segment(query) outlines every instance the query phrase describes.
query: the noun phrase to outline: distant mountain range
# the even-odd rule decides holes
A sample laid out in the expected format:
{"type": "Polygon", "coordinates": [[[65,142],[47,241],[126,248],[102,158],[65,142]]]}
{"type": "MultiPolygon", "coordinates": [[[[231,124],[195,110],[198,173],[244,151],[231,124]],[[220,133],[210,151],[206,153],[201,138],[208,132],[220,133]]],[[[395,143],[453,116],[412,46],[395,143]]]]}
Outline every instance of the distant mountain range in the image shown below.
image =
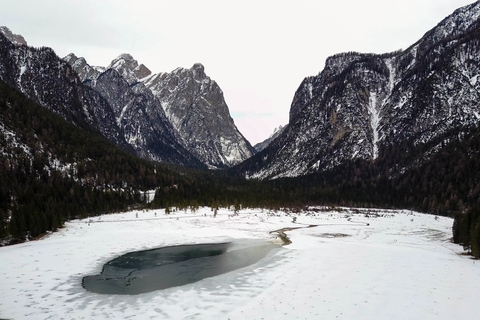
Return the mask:
{"type": "Polygon", "coordinates": [[[0,79],[16,88],[32,99],[80,127],[99,132],[109,140],[143,158],[195,168],[224,168],[236,165],[235,172],[247,178],[266,179],[301,176],[331,170],[338,166],[358,159],[372,161],[382,158],[393,147],[406,144],[412,149],[441,137],[442,141],[426,150],[420,156],[397,163],[391,172],[400,172],[423,163],[450,141],[455,139],[448,133],[478,126],[480,119],[480,3],[476,2],[455,11],[406,50],[383,54],[341,53],[328,58],[324,69],[318,75],[305,78],[296,92],[291,106],[289,123],[271,137],[253,148],[237,129],[230,115],[220,86],[205,74],[204,66],[198,63],[189,69],[179,68],[169,72],[155,74],[128,54],[121,54],[105,67],[90,66],[85,59],[71,54],[61,60],[50,48],[30,48],[22,36],[13,34],[6,26],[0,29],[0,79]]]}
{"type": "Polygon", "coordinates": [[[247,178],[266,179],[301,176],[313,173],[329,171],[342,164],[359,159],[373,161],[383,157],[390,148],[405,144],[415,148],[442,136],[441,144],[432,146],[417,158],[395,164],[391,171],[399,172],[423,163],[453,138],[447,134],[455,129],[467,130],[478,125],[480,118],[480,3],[476,2],[455,11],[406,50],[383,54],[341,53],[328,58],[324,69],[318,75],[305,78],[296,92],[291,106],[289,123],[271,137],[253,148],[237,129],[230,115],[220,86],[205,74],[204,66],[198,63],[188,69],[179,67],[173,71],[155,74],[128,54],[121,54],[105,67],[90,66],[85,59],[71,54],[61,60],[50,48],[30,48],[22,36],[13,34],[6,26],[0,29],[0,79],[18,89],[27,96],[78,126],[99,132],[109,140],[143,158],[195,168],[224,168],[236,165],[235,172],[247,178]]]}
{"type": "Polygon", "coordinates": [[[170,73],[152,74],[148,68],[134,60],[131,55],[123,54],[114,59],[108,67],[91,67],[84,58],[78,58],[73,53],[61,59],[49,48],[29,48],[23,37],[12,33],[7,27],[1,27],[0,32],[0,79],[17,88],[27,96],[74,123],[99,132],[107,138],[143,158],[191,167],[223,168],[237,164],[253,155],[254,149],[238,130],[231,118],[220,87],[204,73],[204,67],[198,63],[191,69],[180,68],[170,73]]]}

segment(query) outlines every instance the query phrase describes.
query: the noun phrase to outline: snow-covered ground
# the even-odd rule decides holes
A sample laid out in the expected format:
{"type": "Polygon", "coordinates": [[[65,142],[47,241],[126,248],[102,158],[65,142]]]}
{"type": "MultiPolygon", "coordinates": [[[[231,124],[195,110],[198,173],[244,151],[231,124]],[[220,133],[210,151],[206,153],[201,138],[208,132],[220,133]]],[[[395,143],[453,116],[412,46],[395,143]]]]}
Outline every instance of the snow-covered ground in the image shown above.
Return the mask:
{"type": "Polygon", "coordinates": [[[210,208],[202,208],[195,213],[180,211],[167,216],[163,211],[135,211],[93,218],[69,222],[64,229],[41,240],[0,248],[0,318],[17,319],[316,319],[475,319],[480,313],[480,263],[460,254],[463,248],[450,243],[452,220],[408,211],[376,211],[379,216],[366,216],[366,211],[355,213],[351,210],[340,212],[304,212],[300,214],[273,213],[266,210],[241,210],[237,216],[232,216],[232,211],[220,210],[215,219],[210,208]],[[286,231],[293,243],[272,253],[254,265],[184,286],[132,296],[95,294],[87,291],[81,285],[82,277],[99,273],[104,263],[121,254],[131,251],[170,245],[257,239],[270,240],[275,237],[270,231],[286,227],[300,227],[314,223],[317,227],[286,231]]]}

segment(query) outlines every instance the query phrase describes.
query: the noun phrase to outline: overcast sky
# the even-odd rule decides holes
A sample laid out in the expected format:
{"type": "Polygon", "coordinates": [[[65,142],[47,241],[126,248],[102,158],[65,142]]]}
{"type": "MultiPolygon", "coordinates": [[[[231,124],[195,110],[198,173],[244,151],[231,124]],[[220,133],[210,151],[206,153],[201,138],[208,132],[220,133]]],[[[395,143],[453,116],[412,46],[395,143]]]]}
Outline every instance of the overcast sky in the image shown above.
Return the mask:
{"type": "Polygon", "coordinates": [[[61,58],[71,52],[86,59],[89,64],[105,66],[121,53],[129,53],[155,73],[171,71],[178,67],[190,68],[196,61],[204,64],[206,74],[219,84],[237,126],[247,139],[254,144],[268,137],[278,125],[287,123],[290,106],[294,94],[304,77],[317,74],[323,69],[325,60],[330,55],[347,51],[382,53],[405,49],[457,8],[475,2],[471,0],[345,0],[341,1],[305,0],[247,0],[237,1],[215,0],[53,0],[0,0],[0,24],[9,27],[13,32],[24,36],[30,46],[51,46],[61,58]]]}

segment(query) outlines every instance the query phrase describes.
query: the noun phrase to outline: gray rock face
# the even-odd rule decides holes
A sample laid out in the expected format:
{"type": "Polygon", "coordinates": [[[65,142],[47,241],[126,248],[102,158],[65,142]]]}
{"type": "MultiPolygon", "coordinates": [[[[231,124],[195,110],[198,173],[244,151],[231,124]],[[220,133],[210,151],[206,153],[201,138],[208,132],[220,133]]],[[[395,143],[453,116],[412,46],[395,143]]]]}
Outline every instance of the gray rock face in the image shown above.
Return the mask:
{"type": "Polygon", "coordinates": [[[426,143],[448,132],[454,128],[477,126],[480,121],[480,23],[480,2],[458,9],[408,49],[383,55],[352,53],[338,54],[327,59],[325,69],[316,76],[305,78],[296,93],[291,106],[289,124],[282,134],[263,151],[242,166],[246,176],[262,179],[304,175],[309,173],[328,170],[348,161],[357,159],[374,160],[381,155],[386,146],[407,142],[414,145],[426,143]]]}
{"type": "Polygon", "coordinates": [[[84,58],[79,58],[72,53],[63,58],[75,71],[76,71],[82,82],[89,80],[96,79],[101,73],[105,71],[105,68],[98,67],[94,67],[90,66],[84,58]]]}
{"type": "Polygon", "coordinates": [[[4,35],[10,42],[16,46],[27,46],[27,43],[23,36],[17,34],[13,34],[11,30],[8,28],[4,26],[1,26],[0,29],[0,33],[4,35]]]}
{"type": "Polygon", "coordinates": [[[129,54],[122,54],[115,59],[114,59],[106,69],[114,69],[125,78],[130,85],[133,84],[141,79],[146,77],[150,75],[151,71],[146,67],[142,64],[138,64],[138,62],[129,54]]]}
{"type": "Polygon", "coordinates": [[[175,138],[174,131],[166,117],[163,110],[159,105],[158,101],[146,87],[141,83],[137,82],[131,85],[127,82],[125,78],[114,69],[108,69],[100,74],[96,80],[85,81],[85,84],[104,97],[112,108],[117,126],[122,130],[125,140],[135,151],[141,157],[154,160],[197,167],[201,167],[201,163],[178,143],[175,138]]]}
{"type": "Polygon", "coordinates": [[[205,163],[214,167],[222,167],[229,166],[239,163],[253,155],[254,151],[250,144],[241,134],[236,127],[224,99],[222,91],[215,81],[211,80],[205,73],[203,65],[195,64],[191,69],[179,68],[170,73],[155,74],[143,80],[145,85],[158,99],[168,118],[177,132],[181,144],[205,163]]]}

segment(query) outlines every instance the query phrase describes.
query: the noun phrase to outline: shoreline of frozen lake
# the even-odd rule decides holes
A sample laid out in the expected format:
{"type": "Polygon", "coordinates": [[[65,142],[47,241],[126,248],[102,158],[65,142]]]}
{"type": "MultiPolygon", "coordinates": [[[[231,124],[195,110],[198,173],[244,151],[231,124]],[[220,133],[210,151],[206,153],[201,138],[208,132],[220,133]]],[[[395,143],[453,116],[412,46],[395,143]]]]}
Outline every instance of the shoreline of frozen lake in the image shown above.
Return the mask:
{"type": "Polygon", "coordinates": [[[368,216],[368,210],[350,210],[326,212],[311,211],[295,214],[257,209],[241,210],[237,216],[226,210],[220,210],[215,219],[210,208],[202,208],[195,213],[176,212],[166,216],[163,210],[149,211],[134,211],[68,222],[65,228],[41,240],[0,248],[0,318],[15,319],[74,319],[91,318],[116,319],[120,318],[163,319],[347,319],[443,319],[476,317],[480,312],[476,299],[480,294],[480,266],[468,257],[460,255],[462,248],[450,242],[452,219],[406,211],[375,210],[376,214],[368,216]],[[94,294],[82,288],[81,280],[86,275],[100,273],[103,264],[124,253],[164,246],[229,241],[244,239],[270,240],[274,237],[269,231],[299,227],[291,220],[294,215],[298,223],[319,226],[286,231],[292,243],[250,266],[183,286],[131,296],[94,294]]]}

